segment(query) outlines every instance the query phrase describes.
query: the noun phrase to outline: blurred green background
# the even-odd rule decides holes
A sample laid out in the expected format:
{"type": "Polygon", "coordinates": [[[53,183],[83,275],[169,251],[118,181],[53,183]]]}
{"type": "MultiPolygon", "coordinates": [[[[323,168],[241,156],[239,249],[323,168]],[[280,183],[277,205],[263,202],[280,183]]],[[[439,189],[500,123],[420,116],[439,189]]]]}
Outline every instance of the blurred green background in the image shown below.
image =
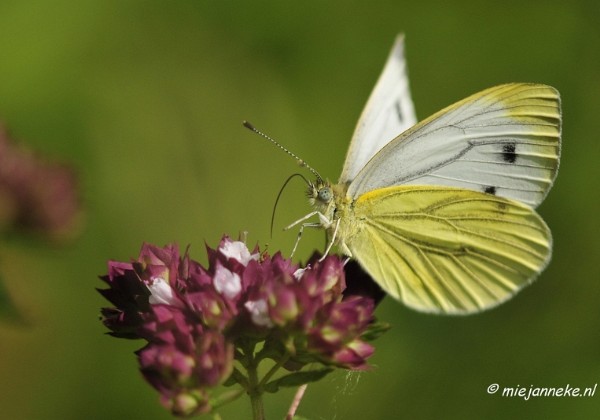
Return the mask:
{"type": "MultiPolygon", "coordinates": [[[[249,232],[249,241],[290,253],[296,234],[279,229],[308,212],[303,185],[297,180],[284,193],[276,216],[274,237],[268,238],[273,203],[284,178],[299,170],[291,159],[241,126],[245,118],[270,134],[332,180],[337,179],[356,120],[380,72],[396,34],[404,31],[413,99],[420,119],[476,91],[508,81],[540,82],[555,86],[562,93],[564,125],[561,170],[552,192],[539,210],[553,231],[555,242],[553,261],[536,283],[502,306],[474,317],[443,317],[420,314],[388,299],[378,308],[378,317],[394,328],[377,341],[372,371],[359,374],[337,373],[309,387],[298,413],[312,419],[463,418],[591,418],[600,413],[600,388],[592,398],[544,397],[527,400],[486,394],[489,384],[517,387],[591,387],[600,381],[600,300],[598,179],[600,94],[600,10],[597,1],[378,1],[283,2],[269,1],[1,1],[0,5],[0,116],[16,138],[52,156],[72,161],[81,175],[87,224],[80,238],[62,249],[13,240],[0,242],[0,276],[30,325],[24,328],[0,321],[0,417],[8,419],[165,419],[171,416],[159,405],[157,393],[141,379],[133,352],[143,344],[110,338],[98,319],[100,307],[107,305],[94,289],[102,286],[96,275],[106,273],[106,260],[136,257],[142,242],[191,244],[192,257],[205,261],[204,242],[215,246],[223,233],[249,232]]],[[[290,391],[266,398],[267,418],[282,418],[294,393],[290,391]]],[[[321,232],[306,232],[297,257],[304,258],[324,244],[321,232]]],[[[224,420],[250,417],[249,402],[243,398],[220,412],[224,420]]]]}

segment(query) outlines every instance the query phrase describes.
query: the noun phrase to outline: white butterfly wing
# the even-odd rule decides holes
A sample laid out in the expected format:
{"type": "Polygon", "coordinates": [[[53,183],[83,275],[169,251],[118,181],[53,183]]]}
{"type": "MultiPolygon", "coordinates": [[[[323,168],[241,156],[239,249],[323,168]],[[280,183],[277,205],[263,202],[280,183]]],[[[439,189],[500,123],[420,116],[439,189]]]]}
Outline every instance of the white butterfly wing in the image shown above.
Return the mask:
{"type": "Polygon", "coordinates": [[[356,176],[348,188],[348,195],[354,199],[362,194],[379,188],[398,185],[432,185],[451,186],[485,192],[506,198],[515,199],[534,208],[541,203],[551,186],[556,175],[559,161],[561,122],[559,94],[553,87],[536,84],[506,84],[484,90],[442,110],[403,133],[383,147],[364,167],[356,176]]]}
{"type": "Polygon", "coordinates": [[[416,117],[410,93],[404,54],[404,37],[402,34],[397,37],[384,69],[369,98],[355,129],[339,182],[344,183],[349,183],[375,154],[390,141],[416,123],[416,117]]]}

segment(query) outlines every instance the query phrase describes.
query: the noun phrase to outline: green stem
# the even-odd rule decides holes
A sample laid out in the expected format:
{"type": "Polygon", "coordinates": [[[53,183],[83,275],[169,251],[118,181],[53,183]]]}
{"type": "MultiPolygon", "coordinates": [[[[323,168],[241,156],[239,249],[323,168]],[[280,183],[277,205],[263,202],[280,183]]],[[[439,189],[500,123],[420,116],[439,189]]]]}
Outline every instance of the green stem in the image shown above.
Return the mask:
{"type": "Polygon", "coordinates": [[[248,390],[250,386],[248,378],[241,372],[237,368],[233,368],[232,375],[239,384],[246,390],[248,390]]]}
{"type": "Polygon", "coordinates": [[[253,416],[253,420],[264,420],[265,416],[264,412],[264,408],[262,398],[262,391],[259,385],[257,367],[253,360],[252,362],[248,367],[248,372],[249,386],[248,393],[251,401],[253,416]]]}
{"type": "Polygon", "coordinates": [[[244,349],[244,356],[245,354],[244,362],[247,372],[247,379],[248,381],[247,392],[251,400],[253,420],[265,420],[264,407],[262,397],[263,392],[258,377],[258,362],[255,357],[254,352],[254,345],[244,349]]]}
{"type": "Polygon", "coordinates": [[[290,356],[287,354],[272,367],[265,375],[262,379],[259,384],[259,387],[263,387],[268,381],[279,369],[284,363],[286,363],[290,356]]]}

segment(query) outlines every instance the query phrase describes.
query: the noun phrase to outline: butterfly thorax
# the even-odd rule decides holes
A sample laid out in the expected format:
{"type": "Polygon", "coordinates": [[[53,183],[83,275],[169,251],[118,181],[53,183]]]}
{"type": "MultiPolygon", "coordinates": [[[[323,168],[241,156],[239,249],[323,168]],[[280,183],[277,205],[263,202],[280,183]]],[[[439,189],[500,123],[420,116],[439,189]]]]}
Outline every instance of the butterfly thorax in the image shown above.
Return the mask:
{"type": "Polygon", "coordinates": [[[321,218],[321,224],[327,231],[329,237],[333,237],[335,229],[339,230],[336,236],[336,243],[342,246],[342,251],[346,253],[345,246],[342,240],[349,237],[350,232],[346,232],[350,225],[353,225],[352,203],[352,199],[347,194],[348,184],[332,184],[327,181],[319,181],[309,185],[308,195],[310,203],[314,209],[320,213],[325,218],[321,218]]]}

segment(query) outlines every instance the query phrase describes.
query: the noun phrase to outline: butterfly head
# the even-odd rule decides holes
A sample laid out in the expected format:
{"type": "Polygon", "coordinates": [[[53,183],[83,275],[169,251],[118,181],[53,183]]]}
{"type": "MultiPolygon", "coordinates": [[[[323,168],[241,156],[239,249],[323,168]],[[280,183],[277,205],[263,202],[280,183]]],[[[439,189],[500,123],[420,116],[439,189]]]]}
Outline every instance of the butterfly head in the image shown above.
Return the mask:
{"type": "Polygon", "coordinates": [[[317,181],[313,183],[311,182],[308,183],[308,188],[307,195],[312,206],[319,207],[323,206],[326,207],[332,202],[333,198],[333,192],[330,183],[321,179],[317,179],[317,181]]]}

